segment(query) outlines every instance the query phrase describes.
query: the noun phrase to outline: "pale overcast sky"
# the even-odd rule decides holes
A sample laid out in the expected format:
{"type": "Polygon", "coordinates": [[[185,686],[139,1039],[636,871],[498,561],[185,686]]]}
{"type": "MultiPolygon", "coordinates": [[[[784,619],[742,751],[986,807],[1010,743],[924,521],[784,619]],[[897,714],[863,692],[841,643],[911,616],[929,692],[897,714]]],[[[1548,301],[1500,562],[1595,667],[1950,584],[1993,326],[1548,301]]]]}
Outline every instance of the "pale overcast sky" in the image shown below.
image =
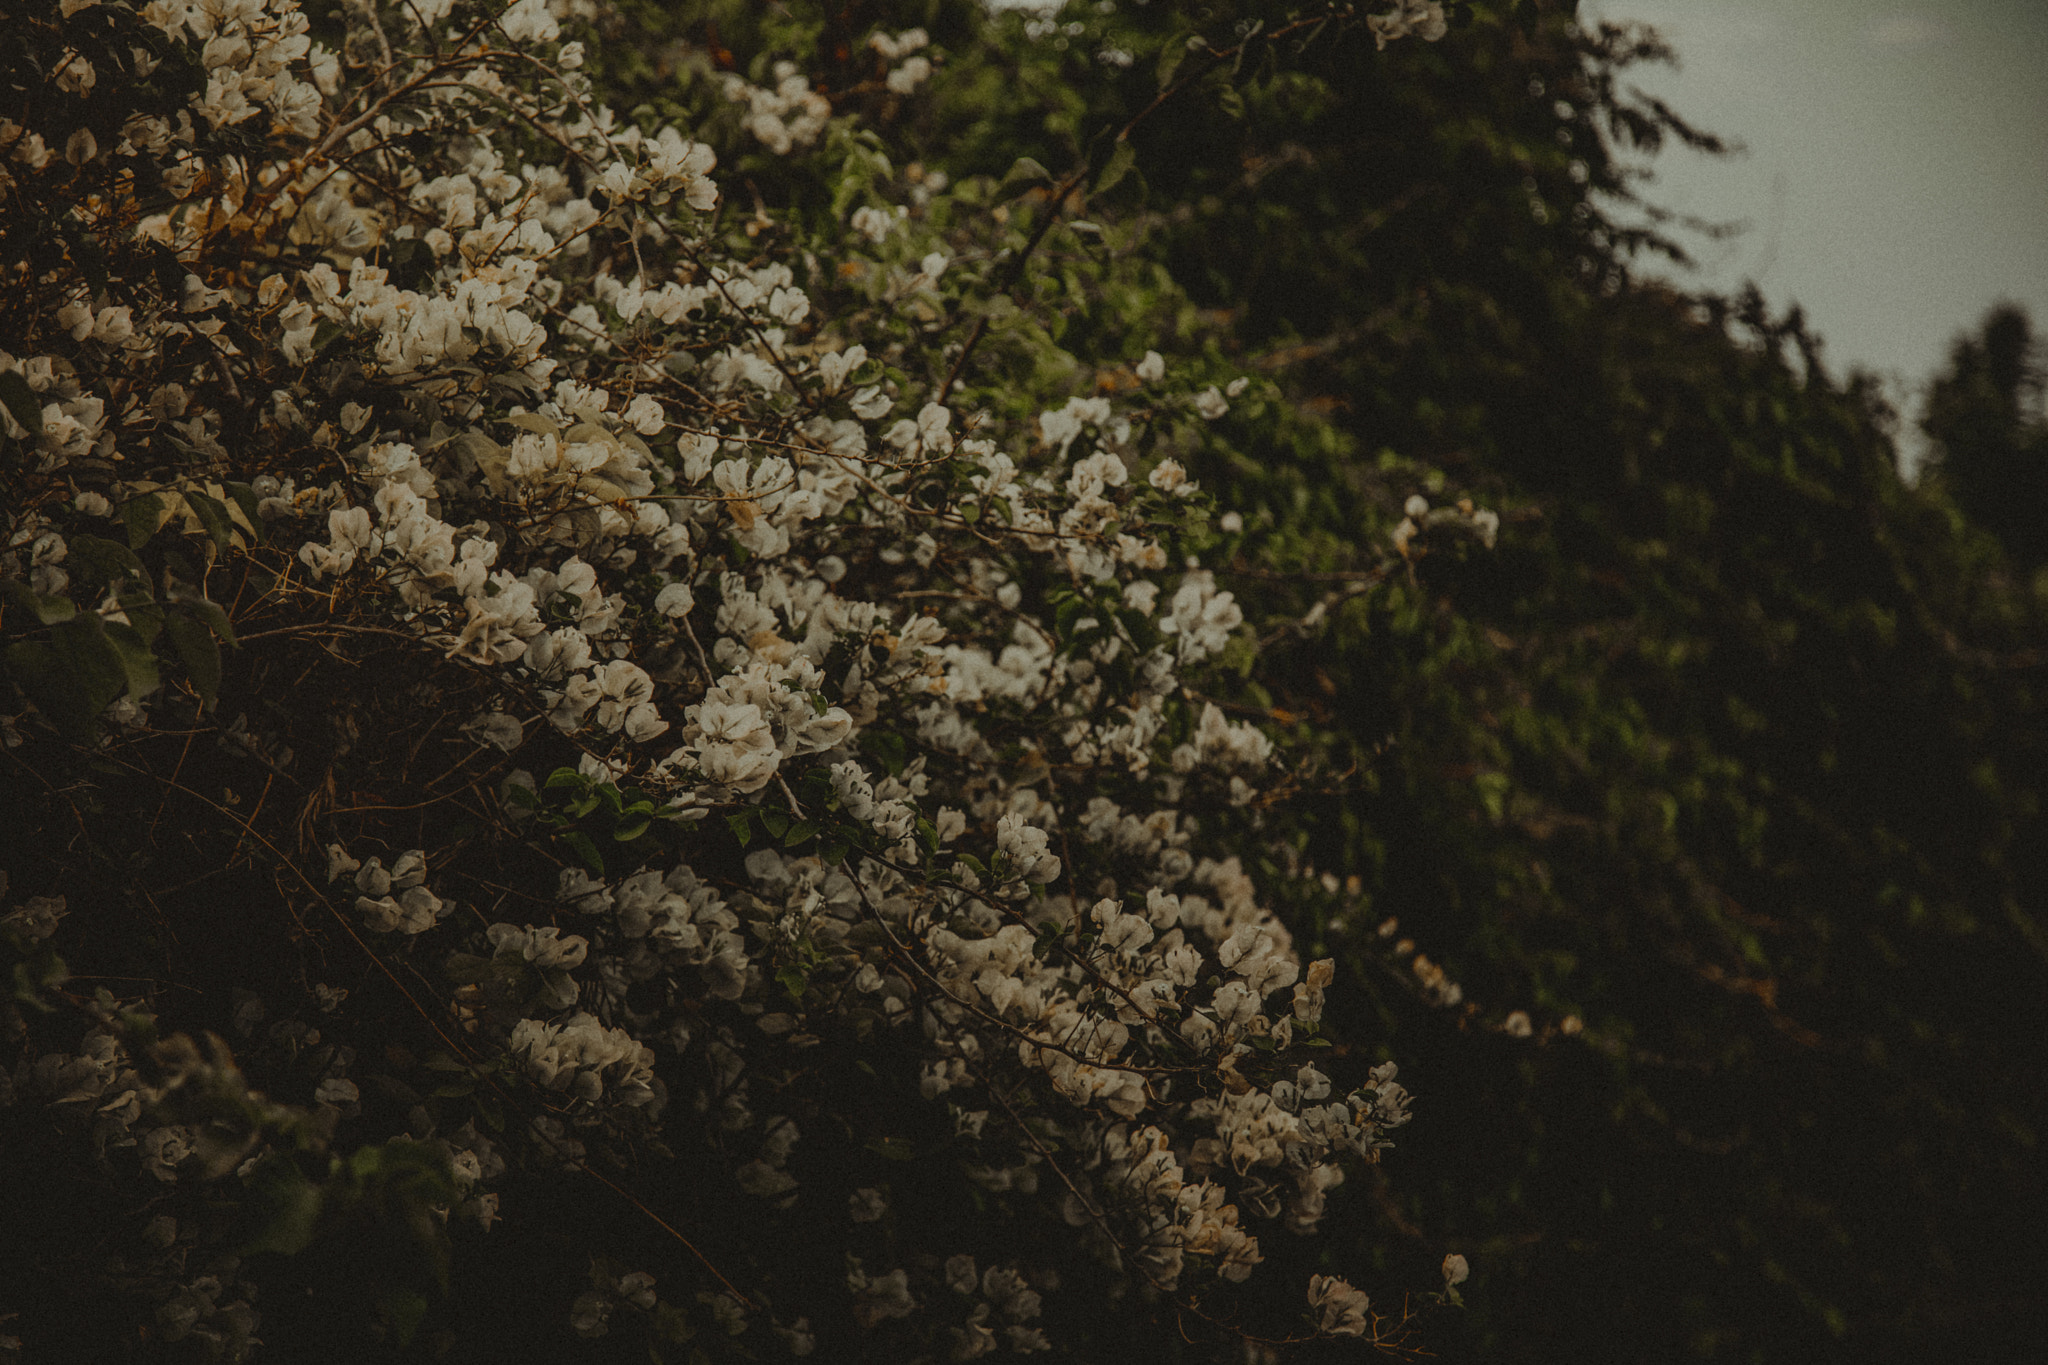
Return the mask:
{"type": "Polygon", "coordinates": [[[1715,220],[1746,220],[1751,230],[1727,242],[1696,242],[1697,287],[1732,289],[1753,278],[1777,306],[1799,302],[1826,341],[1831,369],[1861,366],[1887,377],[1917,416],[1919,387],[1943,361],[1951,339],[2002,298],[2026,304],[2042,331],[2048,331],[2048,0],[1956,0],[1907,6],[1866,0],[1583,0],[1582,18],[1652,22],[1680,53],[1681,69],[1642,69],[1638,83],[1697,124],[1746,144],[1746,154],[1718,161],[1681,150],[1661,156],[1649,197],[1669,207],[1715,220]]]}

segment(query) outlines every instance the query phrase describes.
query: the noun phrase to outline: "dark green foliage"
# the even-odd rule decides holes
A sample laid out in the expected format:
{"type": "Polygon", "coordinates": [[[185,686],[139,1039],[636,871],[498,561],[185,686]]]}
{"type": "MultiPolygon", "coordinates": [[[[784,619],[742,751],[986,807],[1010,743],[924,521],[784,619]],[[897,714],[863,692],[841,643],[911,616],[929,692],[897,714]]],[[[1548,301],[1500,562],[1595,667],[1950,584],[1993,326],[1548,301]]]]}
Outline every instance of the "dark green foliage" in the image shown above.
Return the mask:
{"type": "Polygon", "coordinates": [[[2030,571],[2048,563],[2048,418],[2042,410],[2043,374],[2039,344],[2024,311],[2006,304],[1989,312],[1976,335],[1957,339],[1947,371],[1936,379],[1921,426],[1935,444],[1934,474],[1970,520],[1997,536],[2019,567],[2030,571]]]}
{"type": "MultiPolygon", "coordinates": [[[[1373,921],[1390,914],[1486,1008],[1457,1034],[1382,996],[1392,1051],[1445,1106],[1422,1119],[1389,1170],[1389,1189],[1433,1245],[1483,1249],[1467,1350],[1498,1359],[2013,1358],[2040,1337],[2044,1190],[2032,1153],[2046,1110],[2039,838],[2041,601],[2000,590],[1994,556],[1895,475],[1888,415],[1867,384],[1831,379],[1799,321],[1773,321],[1753,299],[1700,303],[1620,280],[1630,247],[1568,173],[1557,129],[1600,181],[1623,42],[1566,38],[1554,17],[1527,40],[1475,31],[1466,51],[1407,49],[1244,126],[1245,162],[1281,161],[1253,194],[1241,184],[1177,240],[1177,277],[1237,313],[1247,343],[1306,351],[1296,382],[1327,398],[1362,446],[1397,450],[1509,516],[1497,556],[1433,555],[1308,667],[1290,710],[1323,709],[1377,755],[1372,781],[1314,847],[1318,864],[1361,874],[1373,921]],[[1587,1033],[1522,1044],[1470,1026],[1528,1008],[1542,1030],[1576,1013],[1587,1033]]],[[[1326,482],[1385,480],[1388,499],[1438,486],[1399,459],[1368,472],[1238,468],[1224,505],[1263,500],[1282,552],[1329,506],[1326,482]]]]}
{"type": "MultiPolygon", "coordinates": [[[[1646,34],[1573,29],[1565,6],[1492,7],[1442,44],[1377,51],[1361,29],[1254,42],[1116,140],[1166,83],[1254,22],[1285,27],[1285,7],[1250,4],[1062,13],[1088,30],[1063,48],[1025,39],[1014,16],[979,28],[962,7],[846,6],[787,41],[818,41],[827,85],[852,86],[862,53],[831,35],[927,21],[954,68],[905,135],[954,177],[1089,173],[1098,199],[1084,210],[1168,266],[1148,307],[1044,324],[1087,375],[1128,360],[1155,335],[1209,336],[1215,361],[1275,375],[1284,402],[1240,401],[1194,470],[1247,530],[1220,545],[1232,590],[1316,601],[1334,584],[1371,581],[1402,498],[1472,496],[1505,516],[1497,552],[1434,538],[1375,595],[1336,601],[1319,636],[1274,643],[1245,699],[1359,773],[1321,815],[1303,857],[1358,884],[1347,905],[1300,906],[1301,929],[1349,957],[1348,1036],[1380,1026],[1426,1102],[1376,1190],[1352,1189],[1344,1215],[1391,1285],[1417,1282],[1448,1248],[1473,1255],[1468,1316],[1440,1330],[1450,1358],[1544,1360],[2020,1359],[2041,1340],[2048,1255],[2037,1141],[2048,1114],[2041,837],[2043,601],[2013,587],[1996,550],[1961,524],[1939,490],[1898,479],[1887,411],[1869,383],[1832,376],[1801,320],[1772,318],[1755,298],[1694,300],[1631,276],[1642,252],[1681,256],[1666,216],[1631,198],[1626,158],[1670,140],[1718,144],[1628,89],[1628,66],[1664,53],[1646,34]],[[1465,987],[1473,1013],[1432,1009],[1386,970],[1372,930],[1386,915],[1465,987]],[[1078,77],[1106,43],[1137,56],[1115,83],[1078,77]],[[1287,404],[1335,419],[1342,442],[1288,417],[1287,404]],[[1497,1031],[1515,1008],[1535,1018],[1528,1041],[1497,1031]]],[[[2025,563],[2038,563],[2037,430],[2023,423],[2025,331],[2007,317],[1961,348],[1929,416],[1955,500],[2025,563]]],[[[993,338],[961,382],[980,397],[1011,354],[993,338]]]]}

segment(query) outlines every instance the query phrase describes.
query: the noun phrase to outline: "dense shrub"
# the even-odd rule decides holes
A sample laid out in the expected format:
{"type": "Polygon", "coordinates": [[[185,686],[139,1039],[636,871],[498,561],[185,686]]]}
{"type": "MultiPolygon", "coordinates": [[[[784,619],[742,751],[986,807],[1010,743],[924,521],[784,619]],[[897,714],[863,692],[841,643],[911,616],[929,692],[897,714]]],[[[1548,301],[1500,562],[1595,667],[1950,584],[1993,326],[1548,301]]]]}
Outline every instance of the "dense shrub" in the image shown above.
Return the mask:
{"type": "MultiPolygon", "coordinates": [[[[582,70],[595,9],[437,0],[308,16],[289,0],[26,5],[0,67],[21,119],[0,121],[5,560],[8,966],[6,1330],[31,1355],[97,1359],[361,1354],[940,1357],[1132,1348],[1158,1360],[1360,1337],[1397,1345],[1421,1299],[1376,1309],[1314,1240],[1331,1192],[1409,1118],[1394,1065],[1321,1036],[1332,962],[1305,960],[1268,897],[1326,895],[1298,862],[1289,802],[1315,783],[1237,700],[1277,619],[1251,620],[1200,558],[1242,523],[1188,477],[1222,417],[1263,412],[1272,389],[1139,324],[1183,305],[1118,229],[1077,215],[1130,168],[1125,139],[1094,147],[1059,181],[1035,165],[952,179],[901,159],[861,101],[913,102],[941,78],[921,29],[860,33],[871,83],[834,101],[766,43],[746,71],[680,71],[698,118],[615,113],[582,70]],[[788,155],[815,195],[761,199],[747,165],[788,155]],[[1086,373],[1060,336],[1088,336],[1086,373]]],[[[1441,37],[1440,7],[1406,1],[1388,15],[1317,14],[1332,32],[1441,37]]],[[[1498,521],[1470,504],[1429,513],[1420,537],[1491,544],[1498,521]]],[[[1220,33],[1162,98],[1272,42],[1220,33]]]]}
{"type": "MultiPolygon", "coordinates": [[[[766,43],[803,61],[946,175],[1000,174],[1022,154],[1056,169],[1102,153],[1134,118],[1128,170],[1088,202],[1109,251],[1142,254],[1193,306],[1142,316],[1146,346],[1203,345],[1263,383],[1233,403],[1189,468],[1243,523],[1206,561],[1254,615],[1269,601],[1312,628],[1269,635],[1240,699],[1351,779],[1304,814],[1299,861],[1337,879],[1337,892],[1275,901],[1300,935],[1343,963],[1330,1009],[1356,1034],[1383,1037],[1426,1102],[1390,1161],[1336,1194],[1335,1237],[1392,1267],[1475,1249],[1472,1305],[1436,1344],[1456,1359],[2029,1359],[2043,1330],[2048,1194],[2034,1153],[2048,1116],[2043,991],[2043,598],[2029,577],[2031,361],[2011,317],[1961,347],[1928,415],[1950,467],[1916,486],[1901,479],[1879,387],[1836,368],[1812,330],[1748,297],[1695,297],[1638,268],[1699,230],[1660,212],[1639,168],[1664,143],[1719,144],[1635,90],[1633,65],[1669,54],[1645,29],[1583,23],[1571,3],[1487,4],[1438,43],[1377,50],[1369,32],[1232,56],[1163,112],[1145,113],[1190,36],[1280,31],[1297,16],[1267,4],[1073,6],[982,22],[977,6],[704,4],[622,7],[640,40],[604,48],[609,79],[650,104],[677,97],[665,69],[766,43]],[[1501,511],[1500,551],[1429,542],[1388,575],[1385,551],[1412,494],[1446,510],[1467,496],[1501,511]],[[926,22],[947,60],[928,100],[890,102],[856,30],[926,22]]],[[[1128,338],[1049,281],[1018,296],[1022,317],[1109,369],[1128,338]]],[[[991,333],[961,379],[1000,392],[1035,356],[991,333]]],[[[820,203],[825,183],[764,159],[746,170],[770,203],[820,203]]],[[[1062,267],[1076,284],[1096,278],[1077,252],[1062,267]]]]}

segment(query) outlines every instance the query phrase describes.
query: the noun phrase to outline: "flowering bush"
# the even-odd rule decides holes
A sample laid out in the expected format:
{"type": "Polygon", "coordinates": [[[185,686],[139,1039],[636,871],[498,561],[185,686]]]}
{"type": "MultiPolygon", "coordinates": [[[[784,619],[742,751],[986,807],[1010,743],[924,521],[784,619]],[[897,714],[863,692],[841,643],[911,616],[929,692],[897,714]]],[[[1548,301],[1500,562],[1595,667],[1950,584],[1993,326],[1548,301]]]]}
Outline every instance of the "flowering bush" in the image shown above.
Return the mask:
{"type": "MultiPolygon", "coordinates": [[[[1166,1336],[1258,1344],[1399,1334],[1357,1288],[1274,1243],[1315,1233],[1348,1162],[1373,1159],[1409,1115],[1393,1063],[1370,1065],[1320,1036],[1331,962],[1304,962],[1249,872],[1275,843],[1286,773],[1267,734],[1229,711],[1205,679],[1256,665],[1258,625],[1201,564],[1212,508],[1185,466],[1248,383],[1149,351],[1089,397],[1031,377],[994,405],[956,406],[977,349],[1047,236],[1102,237],[1070,207],[1129,164],[1115,149],[1010,212],[995,181],[898,176],[883,141],[786,62],[717,82],[739,125],[697,132],[620,116],[599,100],[567,5],[349,2],[323,32],[290,0],[30,5],[6,74],[39,94],[0,128],[9,296],[0,302],[7,674],[26,704],[4,720],[11,785],[39,788],[49,842],[13,853],[6,932],[20,1060],[0,1094],[10,1125],[90,1196],[145,1337],[241,1359],[263,1338],[287,1352],[358,1309],[388,1343],[467,1351],[465,1264],[556,1263],[559,1202],[613,1201],[570,1251],[587,1284],[535,1288],[573,1332],[716,1356],[1026,1354],[1166,1336]],[[830,230],[754,205],[718,169],[733,149],[821,157],[836,186],[830,230]],[[356,1269],[335,1283],[312,1272],[337,1247],[356,1269]]],[[[870,35],[882,92],[906,100],[941,78],[944,54],[913,30],[870,35]]],[[[1409,510],[1396,551],[1434,527],[1491,541],[1498,521],[1469,507],[1409,510]]],[[[1440,6],[1409,2],[1368,22],[1375,40],[1443,32],[1440,6]]]]}

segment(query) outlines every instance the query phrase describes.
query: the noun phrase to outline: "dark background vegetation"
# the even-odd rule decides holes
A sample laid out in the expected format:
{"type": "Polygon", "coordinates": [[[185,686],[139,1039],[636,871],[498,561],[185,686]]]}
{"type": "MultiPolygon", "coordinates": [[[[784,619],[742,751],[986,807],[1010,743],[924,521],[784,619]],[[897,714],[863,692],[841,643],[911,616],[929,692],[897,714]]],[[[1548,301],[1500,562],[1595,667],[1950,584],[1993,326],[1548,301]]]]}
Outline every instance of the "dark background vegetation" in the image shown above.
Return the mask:
{"type": "MultiPolygon", "coordinates": [[[[1664,55],[1652,34],[1576,28],[1571,5],[1477,6],[1442,44],[1375,47],[1364,31],[1269,44],[1135,126],[1136,169],[1089,212],[1139,222],[1221,358],[1280,382],[1291,406],[1327,417],[1347,439],[1320,441],[1275,412],[1234,417],[1203,481],[1248,521],[1234,552],[1240,593],[1373,564],[1402,497],[1469,495],[1507,520],[1494,554],[1446,547],[1334,615],[1328,634],[1269,657],[1270,705],[1359,764],[1345,801],[1326,804],[1303,856],[1362,888],[1349,907],[1302,906],[1303,929],[1349,961],[1346,1029],[1398,1059],[1424,1101],[1396,1153],[1345,1192],[1341,1262],[1375,1258],[1389,1288],[1418,1281],[1452,1248],[1476,1266],[1463,1317],[1431,1320],[1432,1343],[1448,1360],[1837,1361],[2030,1359],[2048,1335],[2048,1212],[2039,1142],[2048,1108],[2048,941],[2041,831],[2048,430],[2027,319],[2004,309],[1958,346],[1924,413],[1936,461],[1916,485],[1899,477],[1893,413],[1869,379],[1835,371],[1798,315],[1772,316],[1758,297],[1693,297],[1639,274],[1649,254],[1682,255],[1684,236],[1625,166],[1674,139],[1714,148],[1712,135],[1629,90],[1630,67],[1664,55]],[[1462,984],[1476,1012],[1433,1008],[1389,971],[1373,928],[1387,917],[1462,984]],[[1534,1017],[1529,1040],[1493,1027],[1517,1007],[1534,1017]]],[[[926,22],[955,61],[938,106],[898,132],[957,178],[1032,156],[1056,173],[1091,158],[1158,90],[1151,53],[1197,29],[1219,48],[1254,19],[1280,29],[1289,13],[1263,4],[1068,9],[1086,27],[1061,49],[1005,19],[992,45],[967,6],[852,4],[818,15],[822,52],[876,23],[926,22]],[[1082,73],[1105,43],[1144,54],[1117,83],[1082,73]]],[[[1134,343],[1066,332],[1061,344],[1106,366],[1134,343]]]]}

